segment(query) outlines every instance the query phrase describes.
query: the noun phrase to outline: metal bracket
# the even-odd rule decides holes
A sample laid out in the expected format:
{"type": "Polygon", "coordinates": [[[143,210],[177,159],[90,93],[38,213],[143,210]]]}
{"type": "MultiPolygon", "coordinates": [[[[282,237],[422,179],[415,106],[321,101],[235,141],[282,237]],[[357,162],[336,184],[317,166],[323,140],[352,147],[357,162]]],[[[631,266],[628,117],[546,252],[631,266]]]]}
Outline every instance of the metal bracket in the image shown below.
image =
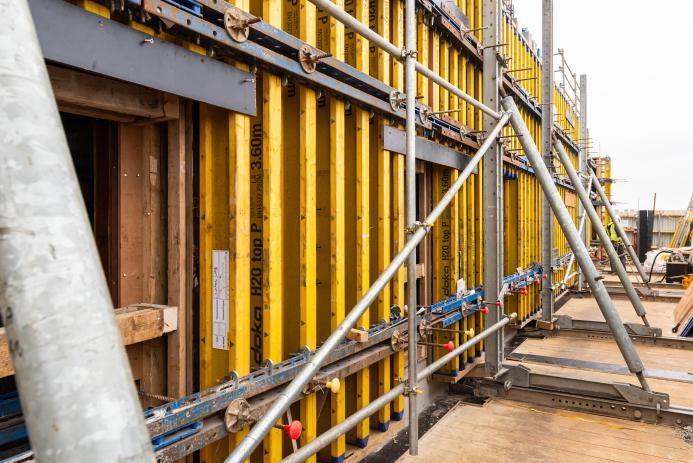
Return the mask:
{"type": "Polygon", "coordinates": [[[232,401],[227,408],[224,415],[224,423],[226,430],[230,433],[236,433],[240,431],[252,421],[250,405],[247,400],[240,398],[232,401]]]}
{"type": "Polygon", "coordinates": [[[403,396],[407,396],[407,397],[412,394],[417,395],[419,395],[423,393],[422,389],[418,387],[410,387],[408,381],[404,381],[404,390],[402,394],[403,396]]]}
{"type": "Polygon", "coordinates": [[[407,50],[406,48],[401,50],[401,55],[402,59],[406,59],[409,55],[410,56],[415,59],[416,59],[418,55],[418,51],[414,49],[410,50],[407,50]]]}
{"type": "Polygon", "coordinates": [[[398,352],[402,350],[406,346],[407,340],[403,334],[399,330],[395,330],[392,334],[390,339],[391,343],[391,347],[393,351],[398,352]]]}
{"type": "Polygon", "coordinates": [[[512,387],[517,387],[539,389],[615,400],[635,405],[665,409],[669,408],[669,397],[667,393],[649,392],[631,384],[616,382],[610,383],[576,379],[575,378],[533,373],[526,365],[520,364],[516,365],[505,365],[505,371],[496,375],[493,379],[503,385],[505,392],[512,387]]]}
{"type": "Polygon", "coordinates": [[[318,62],[322,59],[327,58],[332,56],[332,54],[328,52],[324,52],[307,44],[303,44],[298,51],[298,59],[303,71],[309,74],[315,72],[318,62]]]}
{"type": "Polygon", "coordinates": [[[229,7],[224,13],[224,26],[229,36],[235,41],[241,43],[246,41],[249,37],[250,25],[260,22],[262,18],[251,16],[249,15],[239,8],[233,7],[229,7]]]}
{"type": "MultiPolygon", "coordinates": [[[[567,315],[556,315],[554,322],[555,330],[565,329],[576,330],[596,331],[611,332],[608,326],[605,322],[585,320],[575,320],[571,317],[567,315]]],[[[636,323],[624,323],[627,332],[631,335],[657,337],[662,337],[662,328],[648,327],[644,325],[636,323]]]]}
{"type": "Polygon", "coordinates": [[[395,90],[393,90],[389,95],[389,103],[394,112],[400,109],[401,104],[405,102],[406,98],[405,93],[395,90]]]}
{"type": "Polygon", "coordinates": [[[405,233],[410,234],[414,234],[417,230],[419,228],[426,228],[426,234],[433,226],[433,224],[419,221],[417,221],[411,226],[405,227],[405,233]]]}

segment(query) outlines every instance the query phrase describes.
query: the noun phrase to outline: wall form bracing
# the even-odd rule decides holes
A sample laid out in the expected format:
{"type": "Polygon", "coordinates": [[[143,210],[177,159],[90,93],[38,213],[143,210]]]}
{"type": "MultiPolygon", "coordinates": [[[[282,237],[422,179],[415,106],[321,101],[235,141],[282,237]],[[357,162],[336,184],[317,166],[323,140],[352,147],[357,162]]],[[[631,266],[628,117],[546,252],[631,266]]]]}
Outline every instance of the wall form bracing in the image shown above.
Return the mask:
{"type": "MultiPolygon", "coordinates": [[[[306,347],[316,349],[404,244],[404,156],[383,148],[383,128],[391,124],[403,129],[403,121],[341,95],[234,56],[223,58],[229,65],[256,72],[257,114],[253,117],[199,103],[198,117],[199,189],[199,386],[204,389],[220,383],[232,370],[242,376],[269,360],[276,364],[306,347]]],[[[481,287],[483,272],[483,180],[480,165],[433,228],[431,236],[419,254],[423,271],[418,283],[421,304],[435,303],[455,294],[460,278],[468,289],[481,287]]],[[[233,4],[397,90],[403,90],[403,65],[304,0],[236,0],[233,4]]],[[[504,209],[505,275],[523,271],[541,262],[540,188],[510,127],[504,129],[504,209]]],[[[418,60],[479,101],[483,94],[480,56],[475,44],[481,40],[482,29],[469,34],[451,33],[438,10],[422,5],[417,15],[418,60]]],[[[338,422],[404,378],[404,354],[399,351],[345,378],[341,390],[323,401],[317,392],[309,395],[293,408],[293,417],[303,421],[305,441],[338,422]]],[[[509,58],[506,85],[516,97],[536,144],[540,146],[541,122],[537,102],[541,100],[541,62],[532,44],[506,10],[502,30],[502,56],[509,58]]],[[[469,135],[464,136],[432,126],[420,127],[418,135],[459,151],[461,157],[473,153],[482,124],[482,112],[420,76],[417,81],[417,101],[434,112],[454,110],[439,119],[469,135]]],[[[403,1],[335,0],[339,6],[400,48],[403,44],[403,1]]],[[[366,446],[371,428],[386,430],[391,421],[403,418],[404,401],[400,398],[337,440],[320,454],[320,459],[338,461],[345,456],[347,444],[366,446]]],[[[419,187],[419,219],[445,193],[460,172],[444,165],[420,162],[419,187]]],[[[404,307],[405,272],[401,270],[358,323],[363,329],[390,318],[392,306],[404,307]]],[[[578,111],[556,87],[556,123],[573,164],[578,167],[578,111]]],[[[525,292],[512,292],[505,301],[506,313],[518,312],[518,323],[525,323],[540,311],[540,284],[530,284],[525,292]]],[[[475,310],[447,327],[464,332],[435,335],[433,342],[461,342],[484,329],[484,314],[475,310]]],[[[457,0],[452,17],[471,29],[481,29],[482,0],[457,0]]],[[[275,428],[262,445],[262,460],[275,462],[290,451],[290,442],[275,428]]],[[[559,226],[555,224],[555,281],[562,281],[570,250],[559,226]]],[[[483,343],[471,348],[439,372],[451,377],[482,358],[483,343]]],[[[131,26],[208,56],[211,49],[173,36],[175,31],[156,31],[132,19],[131,26]]],[[[244,432],[206,447],[201,453],[203,462],[220,462],[244,432]]],[[[559,190],[577,224],[577,199],[571,188],[559,180],[559,190]]],[[[108,17],[109,10],[87,0],[84,7],[108,17]]],[[[445,352],[430,346],[426,355],[435,359],[445,352]]],[[[557,175],[565,174],[556,161],[557,175]]]]}

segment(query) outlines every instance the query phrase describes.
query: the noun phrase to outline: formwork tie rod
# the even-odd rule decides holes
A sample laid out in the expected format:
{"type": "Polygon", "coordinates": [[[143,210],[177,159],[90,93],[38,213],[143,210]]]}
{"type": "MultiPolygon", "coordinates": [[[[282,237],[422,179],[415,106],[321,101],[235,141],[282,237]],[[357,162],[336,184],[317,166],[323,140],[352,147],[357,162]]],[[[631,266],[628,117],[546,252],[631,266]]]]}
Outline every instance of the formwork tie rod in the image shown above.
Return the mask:
{"type": "MultiPolygon", "coordinates": [[[[391,280],[410,254],[414,251],[427,234],[429,228],[418,228],[405,245],[362,297],[351,310],[340,324],[315,353],[310,361],[284,390],[260,421],[256,424],[227,458],[224,463],[240,463],[246,460],[285,411],[300,395],[305,385],[312,379],[334,349],[346,336],[349,331],[375,300],[386,284],[391,280]]],[[[426,218],[424,223],[434,223],[444,211],[488,150],[510,118],[510,113],[503,113],[496,126],[489,133],[485,141],[456,180],[426,218]]]]}
{"type": "MultiPolygon", "coordinates": [[[[379,397],[368,405],[351,415],[343,421],[325,432],[282,460],[283,463],[297,463],[302,462],[328,445],[335,439],[344,434],[364,419],[383,407],[405,392],[407,386],[412,386],[401,382],[387,393],[379,397]]],[[[417,374],[417,383],[427,378],[453,359],[491,335],[501,329],[516,317],[515,312],[494,324],[429,365],[417,374]]]]}

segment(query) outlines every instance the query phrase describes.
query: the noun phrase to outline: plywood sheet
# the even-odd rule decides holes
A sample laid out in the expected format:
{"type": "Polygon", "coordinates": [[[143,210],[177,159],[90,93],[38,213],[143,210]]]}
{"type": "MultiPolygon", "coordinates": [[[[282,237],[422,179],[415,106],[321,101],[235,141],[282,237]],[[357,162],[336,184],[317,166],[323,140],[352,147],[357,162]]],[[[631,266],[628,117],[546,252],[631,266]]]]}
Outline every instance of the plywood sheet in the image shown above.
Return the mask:
{"type": "MultiPolygon", "coordinates": [[[[647,316],[652,326],[661,328],[665,336],[675,336],[671,330],[674,325],[674,311],[675,303],[663,301],[642,301],[647,311],[647,316]]],[[[586,320],[605,321],[594,298],[592,297],[572,297],[564,306],[560,308],[557,314],[562,315],[568,315],[575,319],[586,320]]],[[[629,300],[624,298],[613,299],[614,306],[624,322],[633,323],[642,323],[642,319],[637,316],[629,300]]]]}
{"type": "Polygon", "coordinates": [[[619,420],[576,412],[553,409],[504,400],[490,400],[483,407],[461,404],[454,408],[421,439],[417,458],[405,455],[400,458],[399,462],[500,462],[541,462],[550,461],[573,462],[693,462],[693,445],[685,442],[673,428],[619,420]],[[531,432],[523,436],[520,430],[527,429],[527,423],[532,423],[531,432]]]}

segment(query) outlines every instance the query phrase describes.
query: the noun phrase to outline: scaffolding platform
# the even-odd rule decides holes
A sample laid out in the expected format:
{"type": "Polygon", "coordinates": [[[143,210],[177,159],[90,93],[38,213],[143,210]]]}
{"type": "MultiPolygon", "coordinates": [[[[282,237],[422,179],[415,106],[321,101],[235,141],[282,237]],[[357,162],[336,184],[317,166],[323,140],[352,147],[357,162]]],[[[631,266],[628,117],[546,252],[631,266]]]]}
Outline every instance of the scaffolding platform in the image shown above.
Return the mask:
{"type": "Polygon", "coordinates": [[[693,462],[693,444],[686,441],[686,434],[678,429],[610,418],[579,412],[567,411],[507,400],[491,399],[482,406],[463,403],[457,405],[431,429],[424,435],[419,444],[419,455],[415,457],[406,454],[397,461],[402,463],[419,462],[456,463],[484,461],[489,462],[543,462],[552,461],[589,463],[596,462],[693,462]],[[524,431],[528,423],[532,423],[530,431],[524,431]]]}
{"type": "MultiPolygon", "coordinates": [[[[481,406],[462,402],[454,408],[420,440],[418,457],[402,456],[399,462],[432,461],[444,462],[485,461],[563,461],[567,462],[616,461],[620,462],[643,461],[693,461],[693,428],[650,424],[636,419],[630,420],[601,416],[599,410],[589,413],[585,411],[556,408],[494,397],[488,400],[481,406]],[[532,431],[522,436],[519,430],[525,429],[530,422],[532,431]]],[[[638,384],[636,377],[629,373],[615,342],[607,338],[563,336],[559,334],[538,338],[532,337],[525,339],[508,355],[506,365],[521,365],[536,374],[551,375],[581,380],[638,384]]],[[[653,390],[668,394],[673,407],[693,408],[693,349],[635,342],[635,346],[646,367],[648,381],[653,390]]],[[[556,314],[567,315],[576,320],[604,321],[593,297],[572,297],[556,314]]],[[[645,301],[651,325],[661,327],[664,337],[676,336],[672,333],[674,302],[645,301]]],[[[615,299],[614,304],[624,322],[638,323],[639,319],[628,300],[615,299]]]]}

